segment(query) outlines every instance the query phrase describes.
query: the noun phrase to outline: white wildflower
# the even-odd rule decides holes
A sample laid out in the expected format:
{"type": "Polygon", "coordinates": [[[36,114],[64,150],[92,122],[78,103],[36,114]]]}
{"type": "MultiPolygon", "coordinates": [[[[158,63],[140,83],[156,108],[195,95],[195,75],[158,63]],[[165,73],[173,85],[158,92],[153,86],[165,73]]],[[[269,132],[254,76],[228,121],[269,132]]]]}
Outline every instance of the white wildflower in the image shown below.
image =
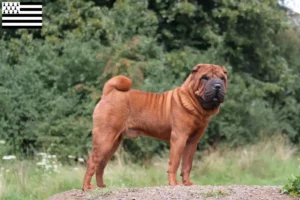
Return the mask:
{"type": "Polygon", "coordinates": [[[74,171],[78,171],[80,169],[76,167],[72,169],[76,170],[74,171]]]}
{"type": "Polygon", "coordinates": [[[84,162],[84,159],[82,158],[78,158],[78,162],[84,162]]]}
{"type": "Polygon", "coordinates": [[[7,155],[9,156],[3,156],[2,158],[3,160],[7,160],[16,159],[16,156],[12,155],[7,155]]]}
{"type": "Polygon", "coordinates": [[[43,152],[39,152],[41,153],[37,153],[37,155],[42,156],[46,156],[47,154],[43,152]]]}
{"type": "Polygon", "coordinates": [[[45,165],[45,163],[43,162],[39,162],[35,164],[41,166],[45,165]]]}
{"type": "Polygon", "coordinates": [[[72,155],[68,155],[68,158],[72,159],[76,158],[72,155]]]}
{"type": "Polygon", "coordinates": [[[11,170],[7,169],[6,172],[9,172],[11,170]]]}
{"type": "Polygon", "coordinates": [[[6,143],[5,140],[0,140],[0,144],[5,144],[6,143]]]}

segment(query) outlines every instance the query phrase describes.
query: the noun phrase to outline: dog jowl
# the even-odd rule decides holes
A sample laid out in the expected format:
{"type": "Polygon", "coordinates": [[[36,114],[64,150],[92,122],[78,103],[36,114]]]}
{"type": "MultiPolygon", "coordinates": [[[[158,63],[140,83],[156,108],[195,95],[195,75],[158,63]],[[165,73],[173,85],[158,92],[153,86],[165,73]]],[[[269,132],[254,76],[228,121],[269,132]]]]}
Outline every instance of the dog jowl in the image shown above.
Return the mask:
{"type": "Polygon", "coordinates": [[[203,134],[209,122],[211,117],[219,112],[220,104],[224,102],[227,86],[227,73],[225,67],[211,64],[198,64],[192,70],[189,76],[182,85],[172,90],[159,94],[131,89],[132,81],[128,78],[124,76],[117,76],[112,78],[105,83],[101,100],[99,101],[94,110],[93,117],[93,147],[87,164],[87,168],[83,183],[83,191],[94,188],[90,183],[93,175],[96,174],[97,187],[105,187],[103,180],[103,176],[104,170],[108,162],[117,149],[123,137],[135,138],[141,135],[150,136],[165,141],[170,142],[170,150],[168,170],[168,180],[170,185],[175,185],[182,184],[176,179],[176,175],[181,159],[182,163],[181,171],[182,181],[183,185],[190,185],[194,184],[190,180],[190,172],[192,168],[193,157],[197,147],[198,142],[203,134]]]}

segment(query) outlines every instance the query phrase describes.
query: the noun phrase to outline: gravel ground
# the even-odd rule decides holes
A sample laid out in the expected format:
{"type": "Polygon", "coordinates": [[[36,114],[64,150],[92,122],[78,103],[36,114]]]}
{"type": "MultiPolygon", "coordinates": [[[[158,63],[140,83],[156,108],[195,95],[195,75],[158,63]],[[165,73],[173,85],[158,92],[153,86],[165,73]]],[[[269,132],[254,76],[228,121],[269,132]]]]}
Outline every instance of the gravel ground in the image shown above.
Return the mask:
{"type": "Polygon", "coordinates": [[[292,198],[286,195],[279,194],[282,187],[278,186],[243,186],[236,185],[232,186],[188,186],[190,187],[182,186],[177,186],[173,187],[167,186],[163,186],[143,188],[134,188],[120,189],[99,194],[99,189],[98,192],[83,192],[80,190],[72,190],[54,195],[47,200],[81,200],[85,199],[90,200],[203,200],[201,199],[212,200],[220,199],[225,200],[300,200],[300,198],[292,198]]]}

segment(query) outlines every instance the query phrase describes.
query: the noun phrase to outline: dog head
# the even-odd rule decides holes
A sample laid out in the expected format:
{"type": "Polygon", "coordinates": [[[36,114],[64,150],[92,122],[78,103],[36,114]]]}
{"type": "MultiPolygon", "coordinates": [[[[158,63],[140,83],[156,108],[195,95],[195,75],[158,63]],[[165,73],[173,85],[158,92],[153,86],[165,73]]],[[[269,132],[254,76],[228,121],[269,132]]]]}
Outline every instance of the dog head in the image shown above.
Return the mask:
{"type": "Polygon", "coordinates": [[[204,110],[216,110],[219,108],[220,104],[224,102],[227,86],[227,73],[225,67],[211,64],[198,64],[193,68],[191,73],[185,83],[189,88],[191,88],[194,94],[198,100],[200,104],[204,110]]]}

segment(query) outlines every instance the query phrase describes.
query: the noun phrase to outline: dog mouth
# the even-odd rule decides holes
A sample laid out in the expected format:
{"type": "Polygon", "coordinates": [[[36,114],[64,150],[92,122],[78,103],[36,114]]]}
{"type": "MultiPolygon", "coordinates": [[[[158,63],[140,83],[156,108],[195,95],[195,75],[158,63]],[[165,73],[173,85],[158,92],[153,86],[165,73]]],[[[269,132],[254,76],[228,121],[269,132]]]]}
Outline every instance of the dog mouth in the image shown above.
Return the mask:
{"type": "Polygon", "coordinates": [[[213,78],[209,80],[207,80],[204,84],[204,88],[201,93],[196,93],[198,100],[201,105],[203,109],[209,110],[213,110],[219,107],[221,103],[223,103],[225,99],[226,89],[224,83],[221,79],[217,78],[213,78]]]}
{"type": "Polygon", "coordinates": [[[220,102],[218,98],[216,97],[214,97],[212,101],[215,102],[220,102]]]}
{"type": "Polygon", "coordinates": [[[201,104],[202,108],[208,110],[212,110],[218,108],[222,102],[216,97],[213,98],[212,101],[206,101],[201,97],[199,97],[199,103],[201,104]]]}
{"type": "Polygon", "coordinates": [[[207,93],[201,97],[198,97],[199,103],[201,104],[202,108],[208,110],[212,110],[217,108],[221,105],[220,104],[224,102],[225,94],[222,92],[217,91],[217,92],[214,91],[212,92],[207,93]]]}

